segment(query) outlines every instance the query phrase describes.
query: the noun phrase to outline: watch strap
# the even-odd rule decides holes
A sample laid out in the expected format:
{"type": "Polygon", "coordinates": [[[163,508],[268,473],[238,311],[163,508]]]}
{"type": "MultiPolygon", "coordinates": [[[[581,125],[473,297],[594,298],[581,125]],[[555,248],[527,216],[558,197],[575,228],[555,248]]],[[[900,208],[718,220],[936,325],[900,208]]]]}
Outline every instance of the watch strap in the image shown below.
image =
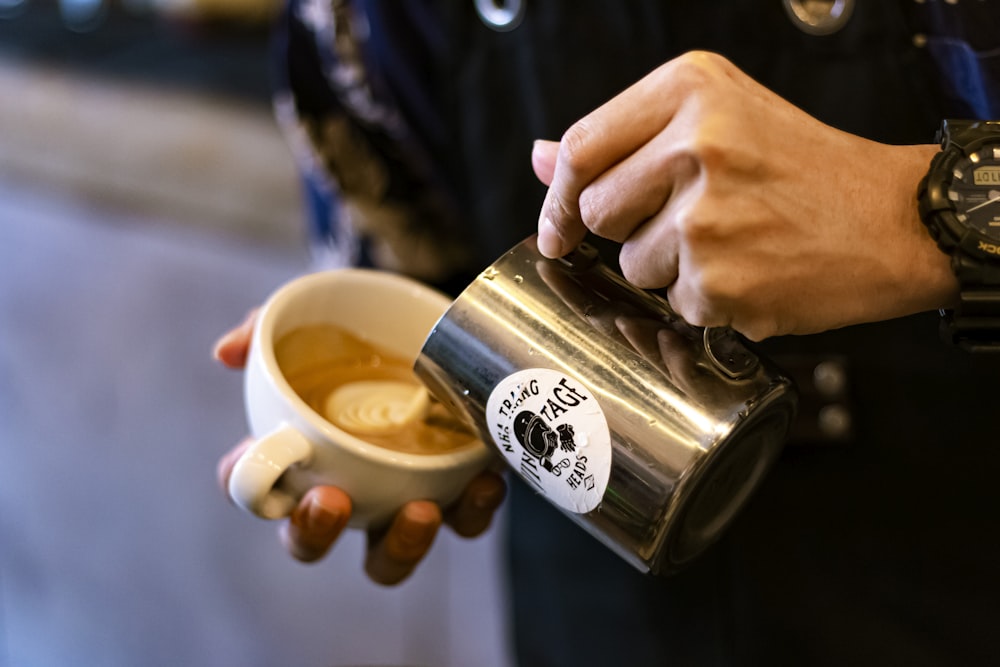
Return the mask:
{"type": "Polygon", "coordinates": [[[953,309],[942,311],[942,335],[949,341],[971,352],[1000,352],[1000,266],[988,265],[973,261],[963,255],[953,255],[952,267],[962,286],[958,304],[953,309]]]}
{"type": "Polygon", "coordinates": [[[948,341],[968,351],[975,353],[1000,353],[1000,288],[991,290],[965,290],[961,293],[960,302],[954,310],[942,311],[941,329],[943,337],[948,341]]]}

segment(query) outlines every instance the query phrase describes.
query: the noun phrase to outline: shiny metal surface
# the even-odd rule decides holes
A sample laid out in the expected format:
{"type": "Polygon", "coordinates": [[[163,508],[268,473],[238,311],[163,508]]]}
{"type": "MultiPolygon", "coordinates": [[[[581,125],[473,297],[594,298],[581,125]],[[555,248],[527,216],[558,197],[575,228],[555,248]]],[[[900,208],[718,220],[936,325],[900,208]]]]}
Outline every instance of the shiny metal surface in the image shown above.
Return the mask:
{"type": "Polygon", "coordinates": [[[842,29],[848,22],[853,12],[854,0],[784,0],[784,5],[786,12],[794,25],[807,34],[818,36],[830,35],[842,29]]]}
{"type": "MultiPolygon", "coordinates": [[[[580,384],[582,393],[596,397],[610,437],[610,468],[598,505],[579,512],[554,503],[568,516],[640,570],[663,574],[687,564],[722,533],[779,453],[795,409],[796,395],[792,382],[726,330],[705,330],[688,325],[673,313],[664,299],[633,287],[599,260],[596,251],[586,246],[561,261],[542,258],[532,236],[487,268],[458,298],[428,336],[414,369],[432,392],[475,425],[485,441],[511,453],[510,443],[499,443],[487,406],[495,389],[513,375],[555,372],[580,384]]],[[[531,483],[537,462],[552,466],[537,449],[524,444],[522,454],[535,468],[511,466],[531,483]]],[[[575,438],[584,445],[599,440],[600,433],[582,433],[578,424],[575,438]]],[[[557,443],[554,430],[548,442],[557,443]]]]}
{"type": "Polygon", "coordinates": [[[482,22],[490,28],[498,32],[507,32],[513,30],[519,26],[524,17],[526,0],[475,0],[474,4],[482,22]]]}

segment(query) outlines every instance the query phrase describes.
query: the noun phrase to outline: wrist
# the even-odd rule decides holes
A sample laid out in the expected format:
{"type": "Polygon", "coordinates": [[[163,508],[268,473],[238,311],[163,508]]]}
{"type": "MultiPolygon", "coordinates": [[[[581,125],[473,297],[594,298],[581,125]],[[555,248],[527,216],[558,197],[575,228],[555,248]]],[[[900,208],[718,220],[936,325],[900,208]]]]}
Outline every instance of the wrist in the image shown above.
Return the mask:
{"type": "MultiPolygon", "coordinates": [[[[917,198],[910,196],[907,206],[909,225],[920,238],[920,253],[914,260],[912,265],[920,279],[914,282],[918,284],[923,298],[922,306],[919,311],[947,309],[953,307],[958,301],[960,288],[958,280],[952,268],[952,260],[950,255],[942,249],[929,231],[924,221],[917,198]]],[[[907,180],[908,184],[921,183],[926,176],[932,161],[940,152],[940,146],[935,144],[913,146],[913,155],[915,162],[907,180]]]]}
{"type": "Polygon", "coordinates": [[[914,195],[917,185],[926,174],[932,159],[939,151],[938,145],[885,146],[891,156],[887,159],[870,162],[884,173],[883,188],[880,194],[885,207],[876,219],[888,227],[879,237],[883,240],[886,264],[892,267],[894,289],[887,290],[879,301],[884,311],[871,319],[887,319],[949,307],[958,299],[958,282],[952,270],[950,257],[940,249],[923,222],[918,202],[914,195]]]}

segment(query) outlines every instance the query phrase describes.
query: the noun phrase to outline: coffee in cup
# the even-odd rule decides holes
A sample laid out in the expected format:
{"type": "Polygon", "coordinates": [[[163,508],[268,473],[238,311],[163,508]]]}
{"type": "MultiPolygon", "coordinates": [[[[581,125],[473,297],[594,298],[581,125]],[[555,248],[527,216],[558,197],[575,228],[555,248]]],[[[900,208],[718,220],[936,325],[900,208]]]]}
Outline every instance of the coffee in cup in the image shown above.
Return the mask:
{"type": "Polygon", "coordinates": [[[358,269],[344,269],[309,274],[280,287],[261,308],[255,325],[244,380],[246,411],[254,442],[238,460],[229,479],[229,494],[239,506],[266,519],[287,517],[308,490],[317,485],[336,485],[352,498],[351,527],[364,528],[386,523],[405,502],[423,498],[445,506],[456,500],[469,481],[493,460],[493,455],[471,431],[432,398],[410,370],[425,339],[451,302],[446,296],[414,280],[386,272],[358,269]]]}
{"type": "Polygon", "coordinates": [[[337,427],[372,444],[391,450],[413,454],[437,454],[477,445],[476,437],[467,425],[453,415],[440,403],[433,399],[412,370],[412,362],[390,354],[359,338],[340,326],[328,323],[317,323],[296,328],[283,335],[275,344],[275,357],[279,368],[290,386],[312,410],[337,427]]]}

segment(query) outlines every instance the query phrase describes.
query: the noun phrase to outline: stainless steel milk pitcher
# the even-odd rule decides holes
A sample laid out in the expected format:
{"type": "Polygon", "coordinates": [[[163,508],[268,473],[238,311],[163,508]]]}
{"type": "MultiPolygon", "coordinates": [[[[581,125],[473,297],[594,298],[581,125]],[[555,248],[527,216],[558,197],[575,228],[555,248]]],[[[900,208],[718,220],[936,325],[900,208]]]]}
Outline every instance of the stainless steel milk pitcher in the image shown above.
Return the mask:
{"type": "Polygon", "coordinates": [[[658,574],[673,571],[691,561],[720,535],[778,456],[795,411],[796,395],[792,382],[729,330],[693,328],[677,316],[662,297],[634,287],[601,261],[596,250],[586,245],[558,261],[542,257],[532,236],[487,268],[454,302],[427,337],[414,369],[432,393],[474,424],[484,441],[493,444],[511,468],[555,506],[640,570],[658,574]]]}

